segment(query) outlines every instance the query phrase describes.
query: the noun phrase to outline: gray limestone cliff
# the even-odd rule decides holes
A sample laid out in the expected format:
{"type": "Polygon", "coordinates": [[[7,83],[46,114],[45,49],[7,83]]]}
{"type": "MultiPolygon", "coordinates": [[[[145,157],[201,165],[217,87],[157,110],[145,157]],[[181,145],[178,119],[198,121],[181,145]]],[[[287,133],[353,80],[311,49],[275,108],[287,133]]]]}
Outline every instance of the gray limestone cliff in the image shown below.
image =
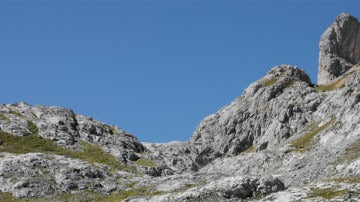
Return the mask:
{"type": "Polygon", "coordinates": [[[325,31],[321,37],[319,45],[320,50],[319,57],[319,65],[318,84],[325,84],[330,81],[342,75],[343,74],[354,65],[360,62],[360,22],[354,17],[348,14],[343,13],[337,17],[332,25],[325,31]]]}
{"type": "Polygon", "coordinates": [[[333,66],[329,69],[319,69],[319,75],[323,75],[321,85],[313,85],[308,75],[300,68],[290,65],[281,65],[274,67],[262,78],[249,85],[242,94],[229,104],[203,119],[187,142],[151,143],[139,142],[136,137],[118,128],[86,116],[76,114],[71,110],[58,107],[44,106],[33,106],[25,103],[5,104],[0,107],[0,201],[130,201],[134,202],[203,201],[360,201],[360,67],[357,63],[357,35],[353,25],[357,25],[357,19],[346,14],[341,14],[322,37],[321,47],[324,55],[320,55],[320,61],[332,63],[334,58],[343,66],[333,66]],[[334,74],[332,67],[340,69],[340,73],[334,74]],[[343,49],[350,44],[349,50],[343,49]]]}

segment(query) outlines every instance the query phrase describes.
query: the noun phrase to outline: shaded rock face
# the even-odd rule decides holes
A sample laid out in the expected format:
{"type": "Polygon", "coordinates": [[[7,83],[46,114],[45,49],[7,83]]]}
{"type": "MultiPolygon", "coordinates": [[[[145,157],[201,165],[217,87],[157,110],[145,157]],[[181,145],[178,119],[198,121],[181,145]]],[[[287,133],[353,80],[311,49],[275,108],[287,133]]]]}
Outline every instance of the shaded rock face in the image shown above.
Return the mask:
{"type": "Polygon", "coordinates": [[[354,17],[348,14],[343,13],[337,17],[332,25],[325,31],[321,37],[319,46],[320,50],[319,57],[319,63],[318,84],[325,84],[343,74],[354,65],[360,62],[360,24],[358,20],[354,17]]]}

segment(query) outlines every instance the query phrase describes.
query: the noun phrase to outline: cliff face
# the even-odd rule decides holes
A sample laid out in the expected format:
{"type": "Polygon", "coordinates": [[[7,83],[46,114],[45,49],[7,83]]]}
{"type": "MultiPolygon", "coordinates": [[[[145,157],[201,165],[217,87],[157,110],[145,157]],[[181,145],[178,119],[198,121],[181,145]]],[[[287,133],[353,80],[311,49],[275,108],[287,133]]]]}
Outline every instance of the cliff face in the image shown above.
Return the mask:
{"type": "Polygon", "coordinates": [[[357,201],[360,197],[360,66],[355,65],[358,61],[359,46],[357,30],[359,25],[355,17],[342,13],[323,35],[320,44],[320,58],[319,77],[323,85],[316,86],[312,84],[307,74],[299,68],[291,65],[280,65],[273,68],[261,79],[251,84],[243,93],[231,103],[203,120],[199,125],[188,142],[174,142],[162,144],[141,143],[133,136],[115,126],[111,126],[91,118],[75,114],[70,110],[57,107],[33,106],[23,103],[0,106],[0,200],[8,201],[27,198],[46,201],[122,201],[299,201],[357,201]],[[342,70],[334,76],[328,68],[320,65],[333,62],[335,53],[337,60],[344,59],[347,66],[335,67],[342,70]]]}
{"type": "Polygon", "coordinates": [[[325,84],[330,81],[340,76],[344,73],[354,65],[360,62],[360,22],[354,17],[348,14],[343,13],[337,17],[332,25],[325,31],[321,37],[319,45],[320,50],[319,59],[319,65],[318,84],[325,84]]]}
{"type": "MultiPolygon", "coordinates": [[[[244,94],[216,113],[204,119],[197,128],[190,140],[190,144],[198,147],[201,154],[208,154],[205,150],[213,151],[212,157],[221,156],[235,156],[252,147],[258,151],[274,147],[302,128],[307,122],[309,114],[301,110],[301,103],[306,99],[306,95],[312,92],[310,80],[306,73],[298,68],[287,65],[281,65],[274,68],[263,78],[250,85],[244,92],[244,94]]],[[[207,156],[197,158],[199,164],[206,163],[207,156]]],[[[311,108],[311,106],[303,106],[303,108],[311,108]]]]}

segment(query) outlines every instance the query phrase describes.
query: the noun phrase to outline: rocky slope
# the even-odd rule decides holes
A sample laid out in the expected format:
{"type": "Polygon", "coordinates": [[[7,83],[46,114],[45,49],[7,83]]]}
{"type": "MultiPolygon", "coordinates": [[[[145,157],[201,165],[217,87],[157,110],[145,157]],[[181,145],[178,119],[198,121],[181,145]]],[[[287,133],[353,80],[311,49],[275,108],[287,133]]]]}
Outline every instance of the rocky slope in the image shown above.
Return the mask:
{"type": "Polygon", "coordinates": [[[313,85],[307,74],[299,68],[291,65],[280,65],[273,68],[262,78],[249,86],[240,97],[236,98],[232,103],[206,118],[201,122],[188,142],[172,142],[163,144],[141,143],[133,136],[118,128],[84,116],[75,114],[70,110],[57,107],[33,106],[23,103],[1,105],[0,113],[0,200],[5,201],[19,200],[56,201],[226,201],[360,201],[360,67],[355,64],[359,62],[360,45],[357,18],[342,13],[322,36],[320,43],[319,74],[319,85],[313,85]]]}

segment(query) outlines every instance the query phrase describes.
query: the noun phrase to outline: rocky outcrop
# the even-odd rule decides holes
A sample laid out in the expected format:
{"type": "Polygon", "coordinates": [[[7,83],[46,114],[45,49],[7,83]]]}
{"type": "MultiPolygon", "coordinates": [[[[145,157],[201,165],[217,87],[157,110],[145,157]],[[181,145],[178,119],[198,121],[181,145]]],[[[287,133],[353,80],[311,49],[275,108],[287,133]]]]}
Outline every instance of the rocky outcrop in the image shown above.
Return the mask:
{"type": "Polygon", "coordinates": [[[88,163],[62,156],[38,153],[30,153],[21,155],[5,154],[3,152],[0,163],[0,182],[1,186],[0,191],[10,193],[17,198],[32,197],[38,198],[55,196],[64,193],[70,193],[74,191],[92,191],[108,193],[117,189],[122,186],[115,182],[110,173],[105,172],[103,168],[98,168],[88,163]]]}
{"type": "Polygon", "coordinates": [[[325,31],[321,37],[319,46],[320,48],[319,59],[319,63],[318,84],[325,84],[343,74],[354,65],[360,62],[360,24],[358,20],[354,17],[348,14],[343,13],[337,17],[332,25],[325,31]]]}
{"type": "Polygon", "coordinates": [[[0,106],[0,197],[2,192],[10,193],[17,198],[47,198],[70,193],[79,193],[87,191],[104,194],[125,188],[127,183],[133,183],[126,180],[118,181],[113,179],[131,176],[140,170],[135,162],[146,149],[135,137],[115,126],[110,126],[91,118],[76,114],[71,110],[58,107],[38,106],[32,106],[26,103],[17,103],[0,106]]]}
{"type": "Polygon", "coordinates": [[[130,161],[134,161],[140,158],[138,154],[146,151],[144,146],[132,135],[122,130],[115,126],[110,126],[86,116],[80,115],[76,115],[76,119],[78,123],[78,128],[81,140],[88,142],[92,144],[100,146],[104,151],[109,153],[115,156],[117,160],[123,163],[130,161]]]}
{"type": "Polygon", "coordinates": [[[141,143],[135,137],[115,126],[111,126],[86,116],[76,114],[71,110],[58,107],[34,106],[23,103],[4,105],[0,106],[0,201],[11,201],[21,198],[48,201],[195,201],[358,201],[360,195],[360,67],[351,65],[357,62],[356,34],[352,31],[355,18],[343,13],[323,36],[324,55],[320,60],[328,58],[331,64],[334,57],[342,63],[353,67],[331,66],[341,70],[339,74],[321,72],[325,80],[332,80],[325,85],[314,86],[305,72],[296,66],[282,65],[274,67],[263,77],[244,90],[243,94],[228,105],[202,120],[188,142],[150,143],[141,143]]]}
{"type": "Polygon", "coordinates": [[[265,76],[265,79],[272,80],[270,79],[287,78],[292,79],[292,81],[293,81],[297,80],[302,81],[310,85],[312,84],[312,83],[309,77],[305,71],[301,69],[296,66],[294,66],[283,64],[285,65],[281,65],[273,67],[265,76]]]}
{"type": "Polygon", "coordinates": [[[271,178],[258,179],[254,177],[244,176],[235,176],[233,177],[226,177],[219,180],[216,180],[205,185],[198,186],[179,193],[167,194],[150,198],[137,200],[130,200],[134,202],[139,201],[161,202],[172,201],[233,201],[237,201],[258,196],[280,191],[283,191],[285,188],[282,182],[277,179],[271,178]]]}
{"type": "Polygon", "coordinates": [[[182,173],[188,171],[198,171],[199,168],[194,159],[196,158],[196,152],[192,146],[187,142],[171,142],[167,143],[143,143],[151,152],[148,156],[148,158],[158,162],[158,164],[162,165],[166,165],[166,169],[161,173],[167,175],[171,173],[182,173]]]}
{"type": "MultiPolygon", "coordinates": [[[[166,165],[170,172],[175,173],[181,173],[187,171],[197,171],[202,167],[210,163],[215,159],[221,157],[235,156],[243,152],[248,149],[263,150],[274,147],[302,128],[307,122],[306,118],[307,114],[303,114],[297,103],[301,103],[305,95],[313,92],[310,79],[304,71],[297,67],[289,65],[280,65],[271,69],[265,77],[252,84],[245,90],[244,94],[228,105],[216,113],[204,119],[199,125],[195,131],[189,142],[174,142],[166,144],[146,144],[147,148],[154,152],[147,157],[152,159],[162,165],[166,165]]],[[[315,102],[308,102],[306,107],[310,109],[314,108],[315,102]]]]}
{"type": "Polygon", "coordinates": [[[252,84],[245,90],[243,95],[216,113],[204,119],[197,128],[190,140],[190,144],[194,147],[198,149],[198,155],[194,161],[200,166],[205,165],[214,159],[223,156],[235,156],[252,147],[258,151],[274,147],[295,133],[302,129],[311,117],[311,113],[316,107],[314,101],[304,102],[306,95],[312,92],[311,83],[309,78],[303,70],[289,65],[282,65],[273,68],[265,77],[252,84]]]}
{"type": "Polygon", "coordinates": [[[29,124],[33,125],[36,129],[36,132],[39,137],[51,140],[57,145],[63,147],[76,151],[81,150],[81,142],[87,142],[99,146],[105,151],[115,156],[119,162],[124,162],[137,160],[139,158],[136,153],[140,153],[145,151],[145,149],[141,143],[132,135],[114,126],[110,126],[91,118],[80,115],[76,115],[72,110],[58,107],[38,106],[32,106],[25,103],[17,103],[13,104],[0,106],[0,112],[3,118],[0,121],[0,127],[1,131],[18,136],[26,136],[32,133],[29,128],[29,124]]]}

